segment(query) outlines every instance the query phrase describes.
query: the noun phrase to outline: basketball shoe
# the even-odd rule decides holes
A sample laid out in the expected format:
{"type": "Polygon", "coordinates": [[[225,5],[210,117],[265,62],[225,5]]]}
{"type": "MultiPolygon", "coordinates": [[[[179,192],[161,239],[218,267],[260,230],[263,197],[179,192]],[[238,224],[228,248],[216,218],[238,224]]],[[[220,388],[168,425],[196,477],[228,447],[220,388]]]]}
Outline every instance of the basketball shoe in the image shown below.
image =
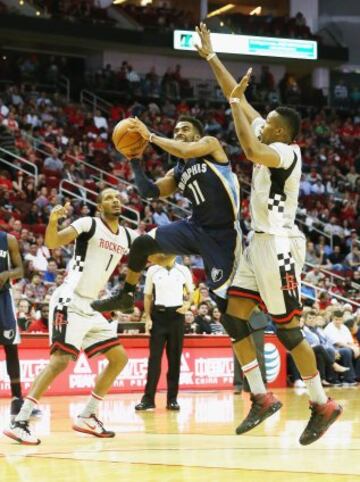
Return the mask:
{"type": "Polygon", "coordinates": [[[264,420],[269,417],[276,412],[282,407],[282,403],[270,392],[264,394],[256,394],[258,395],[251,394],[250,397],[252,404],[251,408],[247,416],[243,421],[236,429],[236,434],[242,434],[247,432],[254,428],[258,425],[264,420]]]}
{"type": "Polygon", "coordinates": [[[341,414],[343,410],[342,406],[330,398],[328,400],[325,404],[318,404],[310,401],[310,405],[311,415],[308,423],[299,440],[301,445],[308,445],[319,439],[336,420],[341,414]]]}
{"type": "Polygon", "coordinates": [[[95,414],[93,414],[88,417],[77,416],[76,422],[72,426],[73,430],[84,433],[90,434],[100,438],[111,438],[115,437],[115,432],[106,430],[103,425],[103,423],[99,420],[95,414]]]}
{"type": "Polygon", "coordinates": [[[91,307],[96,311],[100,312],[111,311],[120,311],[126,314],[132,313],[134,310],[134,297],[132,293],[128,293],[120,291],[117,294],[105,299],[100,300],[96,300],[91,303],[91,307]]]}
{"type": "Polygon", "coordinates": [[[39,445],[41,442],[35,435],[31,433],[29,426],[29,421],[15,421],[11,423],[10,428],[3,432],[6,436],[24,445],[39,445]]]}

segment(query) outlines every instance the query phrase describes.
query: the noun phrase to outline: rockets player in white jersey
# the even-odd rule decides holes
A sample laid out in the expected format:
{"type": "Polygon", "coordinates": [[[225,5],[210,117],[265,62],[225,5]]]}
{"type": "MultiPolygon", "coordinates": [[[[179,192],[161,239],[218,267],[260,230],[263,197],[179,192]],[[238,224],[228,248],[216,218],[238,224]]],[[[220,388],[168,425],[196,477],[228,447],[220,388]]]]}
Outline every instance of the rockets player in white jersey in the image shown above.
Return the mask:
{"type": "Polygon", "coordinates": [[[200,55],[208,61],[231,107],[236,133],[246,158],[254,163],[250,201],[252,229],[251,239],[238,266],[231,286],[228,290],[229,298],[227,313],[223,315],[222,322],[232,339],[234,349],[250,386],[252,406],[248,415],[236,429],[237,434],[246,433],[281,408],[282,404],[272,393],[267,391],[261,376],[255,348],[251,338],[248,321],[256,306],[263,303],[277,326],[277,336],[285,347],[290,352],[307,387],[310,399],[311,417],[299,440],[302,445],[311,444],[321,437],[342,412],[342,407],[325,394],[317,368],[314,352],[303,336],[299,324],[299,318],[302,312],[301,299],[301,273],[305,256],[305,238],[294,223],[298,200],[301,171],[301,151],[295,140],[300,128],[300,117],[293,108],[279,107],[269,113],[265,119],[246,101],[245,93],[251,74],[251,68],[238,85],[213,51],[209,31],[203,23],[197,29],[201,42],[197,48],[200,55]]]}
{"type": "Polygon", "coordinates": [[[36,446],[41,441],[30,431],[29,424],[30,414],[42,395],[57,376],[65,370],[71,360],[76,360],[82,348],[89,357],[103,353],[109,363],[96,379],[95,386],[89,397],[87,404],[74,422],[73,430],[104,438],[114,437],[115,433],[105,429],[97,414],[98,406],[127,362],[127,355],[117,336],[117,323],[107,321],[102,315],[91,308],[90,303],[98,297],[124,254],[128,252],[132,241],[137,236],[135,232],[119,225],[119,216],[121,212],[121,204],[119,194],[115,189],[108,188],[99,193],[97,208],[101,216],[79,218],[64,229],[58,231],[58,220],[66,216],[68,206],[55,206],[51,212],[45,236],[46,245],[52,250],[75,241],[74,253],[64,282],[53,294],[50,301],[49,324],[51,343],[49,364],[36,378],[26,398],[22,408],[9,429],[3,431],[5,435],[23,444],[36,446]]]}

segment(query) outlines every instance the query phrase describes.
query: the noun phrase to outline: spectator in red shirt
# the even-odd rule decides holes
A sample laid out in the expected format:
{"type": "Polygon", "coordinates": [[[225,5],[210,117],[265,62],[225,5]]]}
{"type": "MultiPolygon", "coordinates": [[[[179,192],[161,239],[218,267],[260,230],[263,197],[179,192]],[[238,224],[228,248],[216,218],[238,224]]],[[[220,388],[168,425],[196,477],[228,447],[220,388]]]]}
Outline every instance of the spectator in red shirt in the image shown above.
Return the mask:
{"type": "Polygon", "coordinates": [[[47,333],[48,331],[49,313],[49,304],[45,303],[41,305],[40,312],[40,318],[38,319],[33,319],[28,327],[26,331],[34,333],[35,332],[47,333]]]}

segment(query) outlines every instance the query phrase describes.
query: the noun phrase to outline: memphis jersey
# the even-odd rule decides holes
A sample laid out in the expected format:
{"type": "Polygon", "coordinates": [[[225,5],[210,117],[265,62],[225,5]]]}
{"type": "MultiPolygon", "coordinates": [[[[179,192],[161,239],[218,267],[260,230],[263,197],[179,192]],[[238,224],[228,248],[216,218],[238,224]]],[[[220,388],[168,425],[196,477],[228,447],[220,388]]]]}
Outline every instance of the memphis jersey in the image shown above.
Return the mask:
{"type": "Polygon", "coordinates": [[[197,158],[186,161],[180,160],[174,169],[174,175],[179,190],[192,204],[192,215],[190,219],[199,226],[206,227],[220,227],[233,225],[239,219],[240,205],[240,189],[237,177],[232,171],[230,163],[223,164],[216,162],[210,157],[208,158],[197,158]]]}
{"type": "MultiPolygon", "coordinates": [[[[295,223],[295,217],[297,208],[301,174],[301,167],[302,161],[300,147],[296,144],[288,145],[280,142],[276,142],[268,145],[278,153],[281,161],[280,166],[276,168],[270,168],[263,165],[255,164],[253,168],[250,204],[252,228],[255,231],[284,236],[299,236],[301,233],[295,223]]],[[[266,121],[260,117],[253,120],[252,127],[258,137],[261,129],[266,121]]]]}
{"type": "Polygon", "coordinates": [[[71,225],[78,234],[75,244],[74,254],[69,264],[67,275],[62,286],[72,292],[74,292],[82,297],[87,298],[96,299],[100,291],[104,289],[111,275],[123,256],[128,253],[131,244],[137,235],[135,231],[119,226],[117,234],[113,233],[101,218],[84,217],[74,221],[71,225]]]}
{"type": "MultiPolygon", "coordinates": [[[[9,270],[10,266],[9,256],[8,243],[7,233],[3,231],[0,231],[0,273],[4,272],[9,270]]],[[[0,292],[4,292],[10,289],[10,283],[8,279],[5,284],[0,287],[0,292]]]]}

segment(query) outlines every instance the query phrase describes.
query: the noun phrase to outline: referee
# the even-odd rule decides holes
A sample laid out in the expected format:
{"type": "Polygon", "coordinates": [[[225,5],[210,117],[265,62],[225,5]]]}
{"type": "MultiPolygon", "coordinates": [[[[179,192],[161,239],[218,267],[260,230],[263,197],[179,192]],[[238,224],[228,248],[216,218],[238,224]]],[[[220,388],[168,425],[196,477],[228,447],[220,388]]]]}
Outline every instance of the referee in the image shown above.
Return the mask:
{"type": "Polygon", "coordinates": [[[168,363],[167,382],[167,410],[180,410],[177,399],[180,371],[180,365],[184,333],[184,314],[189,308],[193,289],[192,274],[188,268],[175,262],[175,256],[169,255],[155,255],[148,258],[153,262],[157,263],[149,268],[146,276],[144,292],[144,307],[147,331],[150,331],[150,353],[148,365],[147,381],[144,394],[140,403],[135,406],[136,411],[155,409],[155,394],[161,371],[161,361],[165,344],[168,363]],[[185,292],[188,301],[185,301],[185,292]]]}

